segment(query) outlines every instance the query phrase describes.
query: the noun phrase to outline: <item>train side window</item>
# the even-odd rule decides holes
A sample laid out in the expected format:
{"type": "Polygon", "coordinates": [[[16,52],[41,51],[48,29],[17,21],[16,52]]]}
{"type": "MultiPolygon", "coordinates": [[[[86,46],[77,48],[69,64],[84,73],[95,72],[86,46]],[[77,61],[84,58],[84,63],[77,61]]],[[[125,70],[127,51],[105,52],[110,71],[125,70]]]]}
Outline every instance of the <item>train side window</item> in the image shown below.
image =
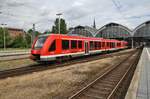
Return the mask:
{"type": "Polygon", "coordinates": [[[112,48],[114,48],[114,43],[112,43],[112,48]]]}
{"type": "Polygon", "coordinates": [[[49,49],[49,51],[55,51],[56,49],[56,40],[54,40],[51,45],[49,49]]]}
{"type": "Polygon", "coordinates": [[[100,49],[101,47],[100,42],[95,42],[95,47],[96,49],[100,49]]]}
{"type": "Polygon", "coordinates": [[[113,48],[115,48],[115,43],[113,43],[113,48]]]}
{"type": "Polygon", "coordinates": [[[120,43],[117,43],[117,46],[120,47],[120,43]]]}
{"type": "Polygon", "coordinates": [[[82,41],[78,41],[78,48],[81,49],[82,47],[82,41]]]}
{"type": "Polygon", "coordinates": [[[109,42],[107,42],[107,47],[109,47],[109,42]]]}
{"type": "Polygon", "coordinates": [[[96,42],[97,45],[96,46],[97,49],[99,49],[99,42],[96,42]]]}
{"type": "Polygon", "coordinates": [[[94,42],[94,49],[97,49],[97,42],[94,42]]]}
{"type": "Polygon", "coordinates": [[[102,42],[102,47],[105,47],[105,42],[102,42]]]}
{"type": "Polygon", "coordinates": [[[90,41],[90,50],[94,49],[94,42],[92,41],[90,41]]]}
{"type": "Polygon", "coordinates": [[[75,40],[71,40],[71,49],[73,49],[77,48],[77,41],[75,40]]]}
{"type": "Polygon", "coordinates": [[[101,42],[98,42],[99,47],[98,48],[100,49],[102,45],[101,42]]]}
{"type": "Polygon", "coordinates": [[[62,49],[65,50],[69,49],[69,40],[62,40],[62,49]]]}
{"type": "Polygon", "coordinates": [[[113,42],[111,42],[111,46],[109,47],[113,48],[113,42]]]}
{"type": "Polygon", "coordinates": [[[112,48],[112,43],[110,41],[110,48],[112,48]]]}

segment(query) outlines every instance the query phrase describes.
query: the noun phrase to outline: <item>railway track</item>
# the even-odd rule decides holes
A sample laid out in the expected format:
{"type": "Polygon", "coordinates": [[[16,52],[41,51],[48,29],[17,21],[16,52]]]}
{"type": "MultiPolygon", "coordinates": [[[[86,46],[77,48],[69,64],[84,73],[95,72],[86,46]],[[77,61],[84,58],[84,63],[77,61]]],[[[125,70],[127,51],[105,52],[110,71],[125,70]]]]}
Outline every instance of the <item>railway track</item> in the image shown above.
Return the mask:
{"type": "Polygon", "coordinates": [[[11,52],[9,55],[9,53],[2,55],[0,55],[0,57],[4,57],[13,56],[17,56],[31,54],[28,52],[24,53],[15,53],[11,54],[11,52]]]}
{"type": "Polygon", "coordinates": [[[1,71],[0,72],[0,79],[3,79],[9,77],[17,76],[27,74],[34,72],[36,72],[46,70],[55,68],[60,67],[67,66],[69,65],[81,63],[95,60],[106,58],[116,56],[124,55],[125,54],[132,53],[136,50],[133,50],[129,52],[118,53],[120,52],[108,54],[97,55],[82,57],[78,58],[74,58],[68,61],[62,62],[61,64],[56,62],[57,61],[54,61],[49,64],[34,64],[29,66],[18,68],[12,69],[1,71]]]}
{"type": "Polygon", "coordinates": [[[0,51],[0,55],[1,59],[3,57],[15,56],[28,55],[30,54],[30,50],[20,50],[12,51],[14,50],[10,51],[0,51]]]}
{"type": "Polygon", "coordinates": [[[141,53],[141,49],[140,51],[138,51],[133,54],[129,55],[129,57],[118,64],[114,66],[108,70],[107,71],[92,82],[86,86],[82,89],[77,92],[67,99],[123,99],[125,95],[133,75],[141,53]]]}
{"type": "Polygon", "coordinates": [[[29,58],[29,53],[26,53],[22,54],[16,54],[10,55],[12,54],[4,55],[0,55],[0,62],[10,61],[14,60],[27,59],[29,58]]]}
{"type": "Polygon", "coordinates": [[[2,62],[14,60],[26,59],[29,58],[30,50],[12,50],[8,51],[0,51],[0,62],[2,62]]]}

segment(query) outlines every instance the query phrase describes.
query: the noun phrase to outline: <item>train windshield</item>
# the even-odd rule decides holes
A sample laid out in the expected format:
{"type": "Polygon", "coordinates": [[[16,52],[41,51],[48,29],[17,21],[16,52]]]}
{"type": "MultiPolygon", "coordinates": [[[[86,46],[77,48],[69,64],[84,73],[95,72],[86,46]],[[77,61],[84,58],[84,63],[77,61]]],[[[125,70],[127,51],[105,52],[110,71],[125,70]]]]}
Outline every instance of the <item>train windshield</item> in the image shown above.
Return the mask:
{"type": "Polygon", "coordinates": [[[42,48],[45,41],[46,41],[47,37],[48,36],[41,36],[43,37],[38,37],[38,38],[34,46],[35,49],[40,48],[42,48]]]}

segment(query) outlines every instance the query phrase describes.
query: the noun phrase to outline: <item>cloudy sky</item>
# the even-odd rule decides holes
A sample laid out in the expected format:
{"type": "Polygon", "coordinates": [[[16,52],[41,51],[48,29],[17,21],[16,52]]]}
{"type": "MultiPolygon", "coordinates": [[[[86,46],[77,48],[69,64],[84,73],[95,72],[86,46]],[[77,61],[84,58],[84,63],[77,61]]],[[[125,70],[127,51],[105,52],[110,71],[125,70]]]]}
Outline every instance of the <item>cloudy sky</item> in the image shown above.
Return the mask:
{"type": "Polygon", "coordinates": [[[150,0],[0,0],[0,24],[5,23],[9,27],[24,28],[22,29],[28,30],[26,29],[32,28],[32,24],[35,23],[36,29],[37,30],[42,32],[48,29],[50,29],[54,22],[57,16],[55,15],[58,13],[63,13],[62,17],[66,20],[68,27],[71,27],[79,25],[86,25],[91,26],[93,23],[94,18],[95,18],[97,27],[98,28],[110,22],[114,22],[119,23],[128,27],[131,29],[135,28],[135,27],[144,22],[148,20],[150,20],[150,0]]]}

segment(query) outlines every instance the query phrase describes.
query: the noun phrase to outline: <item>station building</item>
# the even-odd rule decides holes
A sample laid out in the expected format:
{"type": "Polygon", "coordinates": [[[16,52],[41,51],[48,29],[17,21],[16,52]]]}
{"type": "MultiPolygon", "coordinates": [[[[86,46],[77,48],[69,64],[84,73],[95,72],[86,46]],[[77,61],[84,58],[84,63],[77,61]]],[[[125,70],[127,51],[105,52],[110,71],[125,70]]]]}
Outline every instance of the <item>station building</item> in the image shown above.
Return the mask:
{"type": "Polygon", "coordinates": [[[142,44],[150,46],[150,21],[147,21],[143,23],[138,26],[133,30],[133,31],[134,36],[133,34],[134,42],[136,42],[136,45],[141,45],[142,44]]]}
{"type": "Polygon", "coordinates": [[[112,39],[125,39],[131,37],[131,35],[132,31],[126,27],[120,24],[114,23],[109,23],[105,25],[99,29],[97,31],[95,35],[95,37],[100,37],[112,39]]]}
{"type": "Polygon", "coordinates": [[[94,28],[87,26],[79,26],[81,25],[77,26],[73,28],[69,31],[68,35],[80,36],[89,37],[94,37],[94,33],[95,34],[97,30],[94,28]]]}
{"type": "Polygon", "coordinates": [[[71,29],[68,34],[69,35],[81,36],[88,37],[94,37],[101,38],[112,39],[125,40],[129,42],[129,44],[130,46],[132,41],[131,39],[132,35],[131,37],[132,32],[131,30],[124,26],[120,24],[114,23],[109,23],[105,25],[99,29],[96,29],[96,25],[94,23],[93,27],[85,26],[78,26],[76,27],[71,29]]]}
{"type": "Polygon", "coordinates": [[[131,35],[132,31],[126,27],[122,25],[115,23],[111,23],[104,25],[104,26],[97,30],[97,29],[92,27],[86,26],[78,26],[74,28],[70,31],[69,31],[68,35],[75,35],[89,37],[100,37],[107,38],[112,39],[110,38],[115,39],[124,39],[130,37],[131,37],[131,35]]]}

